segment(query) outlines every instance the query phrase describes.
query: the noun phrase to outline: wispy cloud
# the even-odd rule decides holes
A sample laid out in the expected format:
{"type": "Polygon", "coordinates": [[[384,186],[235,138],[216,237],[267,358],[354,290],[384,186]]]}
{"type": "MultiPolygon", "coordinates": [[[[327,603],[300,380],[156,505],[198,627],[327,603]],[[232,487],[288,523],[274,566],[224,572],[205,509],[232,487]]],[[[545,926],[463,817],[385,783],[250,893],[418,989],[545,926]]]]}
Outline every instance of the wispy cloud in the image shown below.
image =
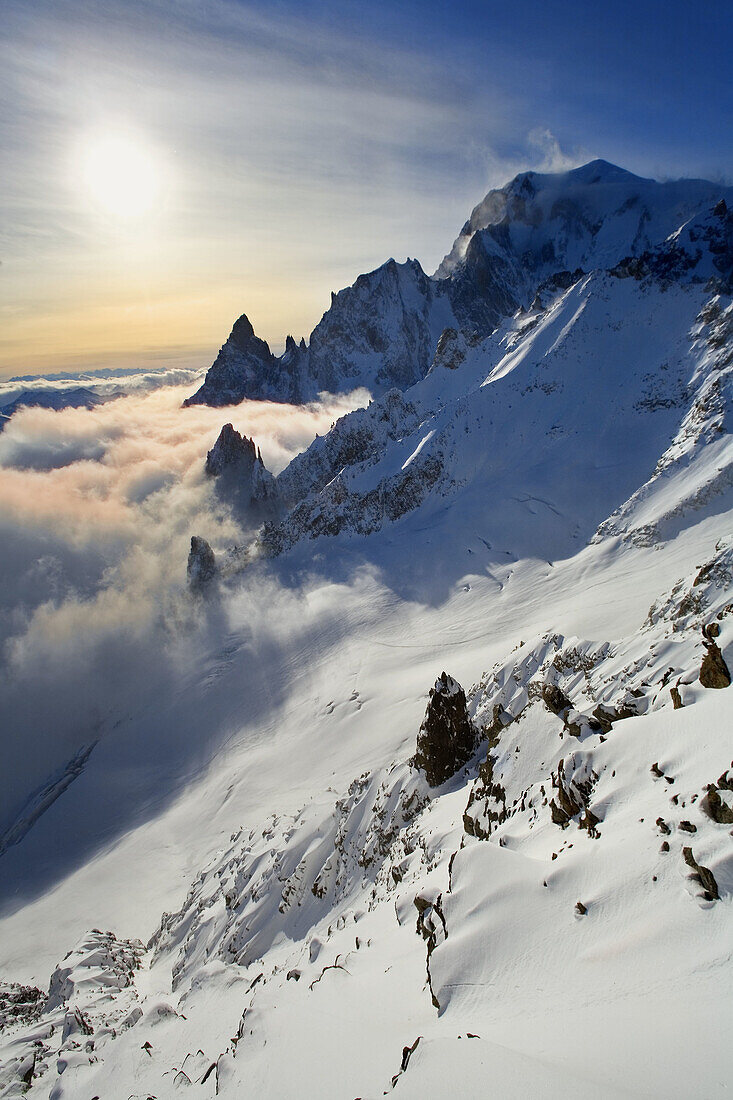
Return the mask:
{"type": "MultiPolygon", "coordinates": [[[[130,327],[140,346],[150,345],[155,330],[167,340],[216,348],[235,316],[246,307],[262,334],[279,346],[287,331],[306,335],[327,305],[329,293],[390,256],[439,249],[461,221],[466,151],[475,138],[464,107],[472,95],[468,82],[408,43],[384,43],[299,16],[214,0],[207,4],[111,3],[9,4],[5,15],[10,31],[0,52],[4,85],[14,109],[0,120],[0,134],[11,173],[2,203],[4,278],[13,285],[4,312],[5,369],[22,367],[22,352],[52,356],[51,333],[57,331],[56,354],[83,354],[85,363],[130,327]],[[85,143],[117,127],[133,133],[158,158],[165,192],[153,220],[122,226],[92,207],[80,176],[85,143]],[[156,328],[144,325],[147,310],[156,328]]],[[[481,141],[510,127],[506,103],[482,129],[481,141]]]]}

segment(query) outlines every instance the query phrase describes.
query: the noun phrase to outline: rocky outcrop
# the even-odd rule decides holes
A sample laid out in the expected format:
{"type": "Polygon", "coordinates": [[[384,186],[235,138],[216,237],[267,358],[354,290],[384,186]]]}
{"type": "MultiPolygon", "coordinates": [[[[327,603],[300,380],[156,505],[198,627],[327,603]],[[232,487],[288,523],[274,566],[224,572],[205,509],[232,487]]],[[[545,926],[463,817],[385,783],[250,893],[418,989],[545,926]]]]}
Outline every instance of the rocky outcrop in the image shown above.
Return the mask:
{"type": "Polygon", "coordinates": [[[46,999],[46,993],[37,987],[0,981],[0,1032],[21,1023],[31,1023],[38,1019],[42,1013],[46,999]]]}
{"type": "Polygon", "coordinates": [[[321,537],[334,537],[342,533],[366,535],[381,529],[387,522],[394,522],[420,505],[428,494],[439,482],[444,473],[442,453],[424,450],[404,469],[390,477],[383,478],[375,487],[363,492],[344,476],[338,475],[319,494],[313,494],[292,510],[283,521],[265,523],[260,540],[260,549],[270,556],[276,556],[288,550],[302,539],[315,539],[321,537]]]}
{"type": "Polygon", "coordinates": [[[699,681],[704,688],[719,689],[731,686],[731,675],[719,647],[712,638],[709,629],[703,627],[703,643],[706,650],[702,662],[699,677],[699,681]]]}
{"type": "Polygon", "coordinates": [[[549,683],[543,685],[542,690],[542,697],[545,704],[550,711],[559,717],[564,718],[565,714],[572,708],[572,703],[565,693],[556,685],[549,683]]]}
{"type": "Polygon", "coordinates": [[[468,716],[465,693],[459,683],[444,671],[430,691],[426,713],[417,738],[417,750],[413,760],[413,765],[423,771],[430,786],[435,787],[445,782],[467,763],[476,748],[476,731],[468,716]]]}
{"type": "Polygon", "coordinates": [[[187,573],[189,585],[193,591],[200,591],[210,585],[217,575],[217,567],[214,552],[206,540],[198,536],[192,536],[187,566],[187,573]]]}
{"type": "Polygon", "coordinates": [[[207,373],[204,383],[196,393],[184,401],[184,406],[203,404],[216,407],[238,404],[246,398],[285,400],[292,399],[291,385],[284,385],[278,371],[278,363],[266,342],[257,337],[247,316],[243,313],[235,323],[229,337],[220,350],[216,360],[207,373]]]}
{"type": "Polygon", "coordinates": [[[482,840],[487,840],[495,829],[509,818],[506,789],[494,776],[495,761],[490,751],[485,761],[480,765],[476,782],[472,787],[463,817],[464,830],[470,835],[482,840]]]}
{"type": "Polygon", "coordinates": [[[630,277],[638,280],[650,277],[662,282],[677,281],[709,281],[721,291],[730,291],[733,281],[733,212],[728,209],[725,200],[721,200],[710,209],[699,213],[663,242],[635,256],[625,258],[610,272],[619,278],[630,277]]]}
{"type": "Polygon", "coordinates": [[[702,808],[712,820],[719,824],[726,825],[733,825],[733,762],[731,768],[719,777],[716,784],[708,784],[707,791],[701,803],[702,808]]]}
{"type": "Polygon", "coordinates": [[[318,492],[328,485],[345,467],[376,463],[390,442],[397,440],[415,428],[420,422],[419,410],[396,389],[392,389],[377,401],[372,402],[365,408],[356,409],[339,418],[326,435],[317,437],[307,450],[296,456],[277,479],[277,492],[284,504],[291,507],[304,501],[309,494],[318,492]]]}
{"type": "Polygon", "coordinates": [[[692,869],[693,873],[690,877],[700,885],[703,891],[702,895],[705,900],[719,900],[720,896],[717,882],[711,870],[699,864],[695,859],[691,847],[683,847],[682,852],[683,858],[688,867],[692,869]]]}
{"type": "Polygon", "coordinates": [[[228,495],[238,494],[245,505],[260,504],[273,499],[276,495],[275,479],[265,467],[259,449],[251,438],[241,435],[230,423],[224,425],[214,446],[207,454],[205,469],[207,476],[220,478],[225,482],[228,495]]]}
{"type": "Polygon", "coordinates": [[[391,259],[374,271],[360,276],[353,285],[332,296],[331,306],[310,336],[308,372],[316,389],[338,392],[366,385],[375,396],[395,387],[403,391],[423,377],[428,371],[440,333],[455,319],[444,288],[425,274],[417,260],[408,259],[403,265],[391,259]]]}
{"type": "Polygon", "coordinates": [[[458,369],[466,356],[469,343],[464,333],[453,327],[447,327],[442,333],[439,339],[430,369],[431,372],[440,367],[450,370],[458,369]]]}
{"type": "Polygon", "coordinates": [[[585,759],[573,757],[568,761],[568,771],[563,758],[559,761],[556,773],[552,773],[552,785],[556,792],[556,799],[552,798],[549,802],[552,820],[562,828],[566,828],[574,818],[578,818],[578,827],[586,829],[591,837],[597,838],[599,834],[597,829],[600,819],[590,808],[590,798],[598,777],[585,759]]]}

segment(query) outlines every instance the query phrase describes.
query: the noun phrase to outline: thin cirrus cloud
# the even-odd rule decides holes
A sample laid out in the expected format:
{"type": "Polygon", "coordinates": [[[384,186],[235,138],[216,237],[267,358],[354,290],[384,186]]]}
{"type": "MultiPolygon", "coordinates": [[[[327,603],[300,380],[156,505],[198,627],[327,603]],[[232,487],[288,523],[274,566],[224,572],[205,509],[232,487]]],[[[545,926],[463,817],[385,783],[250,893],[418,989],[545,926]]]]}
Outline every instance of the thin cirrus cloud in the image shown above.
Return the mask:
{"type": "Polygon", "coordinates": [[[389,257],[416,256],[427,270],[434,269],[485,192],[523,169],[557,170],[600,155],[645,175],[729,175],[733,168],[725,135],[731,100],[726,48],[733,17],[725,7],[695,10],[679,0],[597,6],[521,0],[510,6],[490,0],[352,3],[348,0],[268,4],[235,0],[36,0],[5,0],[0,58],[0,126],[5,176],[0,202],[1,279],[0,374],[175,359],[187,366],[207,366],[238,313],[246,309],[258,332],[280,350],[286,334],[307,335],[329,303],[329,294],[389,257]],[[138,219],[115,215],[84,173],[91,154],[109,137],[126,141],[155,177],[156,198],[138,219]]]}
{"type": "Polygon", "coordinates": [[[190,365],[205,365],[238,313],[246,307],[261,334],[280,347],[287,331],[306,336],[328,304],[329,292],[392,255],[420,254],[427,267],[437,265],[494,160],[487,137],[507,135],[515,119],[509,95],[499,96],[478,137],[467,113],[474,95],[461,74],[406,43],[382,42],[301,17],[222,1],[211,4],[9,4],[2,57],[6,98],[15,108],[0,119],[10,183],[1,200],[4,272],[7,288],[0,352],[4,372],[152,359],[172,346],[188,349],[190,365]],[[151,157],[160,191],[156,208],[138,220],[116,219],[90,196],[83,170],[91,147],[109,133],[122,135],[151,157]]]}

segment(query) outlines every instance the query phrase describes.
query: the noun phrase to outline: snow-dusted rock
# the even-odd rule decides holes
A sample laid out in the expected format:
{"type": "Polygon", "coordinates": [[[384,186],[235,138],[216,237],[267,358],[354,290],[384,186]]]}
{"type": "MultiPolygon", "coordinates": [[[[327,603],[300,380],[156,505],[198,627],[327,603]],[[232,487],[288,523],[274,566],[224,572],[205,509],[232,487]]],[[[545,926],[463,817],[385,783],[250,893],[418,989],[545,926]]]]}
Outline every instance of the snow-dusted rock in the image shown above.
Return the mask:
{"type": "Polygon", "coordinates": [[[454,775],[470,758],[476,748],[476,732],[467,714],[465,693],[459,684],[444,671],[430,691],[426,714],[417,736],[417,747],[413,762],[415,767],[423,771],[430,787],[440,786],[454,775]]]}
{"type": "Polygon", "coordinates": [[[290,395],[277,397],[282,385],[278,363],[266,342],[257,337],[247,315],[243,313],[235,323],[229,337],[221,349],[199,390],[185,401],[184,405],[204,404],[217,407],[240,403],[245,397],[253,397],[286,400],[290,399],[290,395]]]}
{"type": "Polygon", "coordinates": [[[196,591],[202,590],[213,581],[217,574],[217,567],[215,555],[209,543],[200,536],[192,536],[190,550],[187,565],[187,574],[190,587],[196,591]]]}

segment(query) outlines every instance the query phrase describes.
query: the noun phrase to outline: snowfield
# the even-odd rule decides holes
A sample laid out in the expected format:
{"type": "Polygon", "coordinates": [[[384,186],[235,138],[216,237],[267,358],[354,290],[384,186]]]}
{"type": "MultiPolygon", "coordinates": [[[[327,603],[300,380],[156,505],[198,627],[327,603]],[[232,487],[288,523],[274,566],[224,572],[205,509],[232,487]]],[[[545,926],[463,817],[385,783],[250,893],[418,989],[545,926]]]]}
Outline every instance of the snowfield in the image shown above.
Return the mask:
{"type": "MultiPolygon", "coordinates": [[[[186,599],[194,614],[172,633],[170,679],[153,695],[141,679],[139,703],[79,731],[73,753],[0,822],[0,1096],[42,1098],[263,1097],[355,1098],[465,1096],[714,1098],[728,1095],[733,884],[733,688],[733,500],[731,425],[733,219],[717,187],[694,180],[660,186],[596,162],[558,177],[522,176],[478,206],[425,294],[447,279],[458,287],[444,330],[395,387],[340,419],[267,484],[268,520],[232,545],[223,526],[190,531],[213,544],[217,572],[186,599]],[[477,248],[502,250],[493,272],[517,303],[486,333],[461,320],[469,269],[477,248]],[[439,728],[447,713],[448,759],[458,727],[470,745],[437,787],[413,761],[418,736],[439,728]]],[[[210,483],[236,516],[238,470],[252,484],[255,449],[226,432],[210,483]]],[[[333,340],[340,309],[355,301],[341,352],[349,364],[370,291],[367,281],[322,326],[333,340]]],[[[381,318],[389,315],[388,288],[405,275],[377,279],[381,318]]],[[[47,731],[27,730],[28,752],[42,752],[47,731]]],[[[473,274],[474,312],[487,284],[473,274]]],[[[260,378],[249,355],[247,379],[260,378]]]]}

